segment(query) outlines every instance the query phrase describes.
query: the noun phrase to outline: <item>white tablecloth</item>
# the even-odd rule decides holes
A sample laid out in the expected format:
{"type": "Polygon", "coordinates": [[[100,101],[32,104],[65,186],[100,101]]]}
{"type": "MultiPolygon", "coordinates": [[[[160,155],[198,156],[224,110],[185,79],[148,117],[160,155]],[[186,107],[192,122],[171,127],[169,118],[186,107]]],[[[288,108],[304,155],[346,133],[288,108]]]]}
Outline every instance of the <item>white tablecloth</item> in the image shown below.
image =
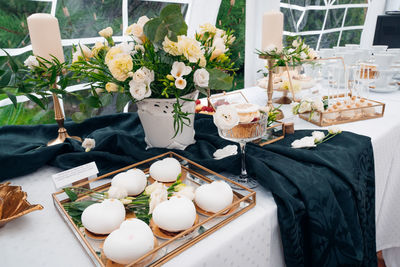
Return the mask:
{"type": "MultiPolygon", "coordinates": [[[[28,200],[32,203],[39,203],[44,206],[44,210],[31,213],[8,224],[0,230],[1,266],[90,266],[92,263],[79,243],[57,212],[53,204],[51,196],[55,189],[50,176],[60,170],[50,167],[44,167],[32,174],[10,180],[13,184],[22,185],[24,191],[28,192],[28,200]]],[[[277,208],[270,193],[260,187],[257,190],[257,206],[170,261],[164,266],[268,266],[275,267],[284,266],[277,216],[277,208]]],[[[376,211],[377,233],[377,250],[393,247],[400,247],[400,226],[397,219],[400,215],[400,178],[400,106],[400,92],[389,94],[371,94],[372,98],[383,101],[387,104],[384,118],[346,124],[341,126],[342,129],[370,136],[374,149],[376,180],[376,211]]],[[[266,94],[261,88],[247,88],[244,92],[249,101],[263,105],[266,101],[266,94]]],[[[319,128],[312,124],[297,118],[290,118],[295,121],[296,129],[319,128]]],[[[289,107],[284,107],[285,114],[290,117],[289,107]]]]}

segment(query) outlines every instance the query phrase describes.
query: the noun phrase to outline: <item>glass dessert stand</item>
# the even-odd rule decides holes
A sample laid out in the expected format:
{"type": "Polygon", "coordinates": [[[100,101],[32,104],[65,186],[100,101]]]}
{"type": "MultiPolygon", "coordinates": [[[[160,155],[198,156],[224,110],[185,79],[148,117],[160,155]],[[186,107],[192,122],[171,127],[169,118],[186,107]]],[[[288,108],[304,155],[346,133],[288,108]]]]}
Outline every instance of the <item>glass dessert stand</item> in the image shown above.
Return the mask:
{"type": "MultiPolygon", "coordinates": [[[[262,138],[266,133],[268,117],[264,115],[257,120],[249,123],[240,123],[231,129],[227,130],[222,129],[218,128],[218,132],[221,138],[238,143],[239,143],[240,147],[241,159],[241,174],[238,176],[234,176],[228,177],[232,180],[246,187],[250,188],[254,188],[258,186],[258,183],[252,178],[248,174],[246,168],[246,159],[245,152],[246,144],[255,140],[262,138]]],[[[241,188],[233,186],[236,189],[241,189],[241,188]]]]}

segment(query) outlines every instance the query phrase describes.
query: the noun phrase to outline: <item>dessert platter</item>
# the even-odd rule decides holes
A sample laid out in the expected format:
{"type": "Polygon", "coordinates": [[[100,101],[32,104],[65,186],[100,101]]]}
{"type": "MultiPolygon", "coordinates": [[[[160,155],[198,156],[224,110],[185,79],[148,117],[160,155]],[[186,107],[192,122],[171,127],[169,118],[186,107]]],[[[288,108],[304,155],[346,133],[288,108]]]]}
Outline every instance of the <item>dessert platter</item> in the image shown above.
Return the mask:
{"type": "Polygon", "coordinates": [[[299,113],[299,117],[319,126],[326,126],[345,123],[376,118],[383,117],[385,109],[385,104],[377,101],[355,96],[342,94],[331,97],[324,97],[324,100],[327,100],[328,104],[323,111],[314,110],[312,115],[310,112],[299,113]]]}
{"type": "Polygon", "coordinates": [[[255,192],[171,151],[79,184],[74,187],[67,188],[52,195],[55,206],[96,266],[159,266],[214,232],[255,206],[256,200],[255,192]],[[233,186],[240,188],[240,192],[233,190],[233,186]],[[89,185],[90,189],[84,189],[85,185],[89,185]]]}

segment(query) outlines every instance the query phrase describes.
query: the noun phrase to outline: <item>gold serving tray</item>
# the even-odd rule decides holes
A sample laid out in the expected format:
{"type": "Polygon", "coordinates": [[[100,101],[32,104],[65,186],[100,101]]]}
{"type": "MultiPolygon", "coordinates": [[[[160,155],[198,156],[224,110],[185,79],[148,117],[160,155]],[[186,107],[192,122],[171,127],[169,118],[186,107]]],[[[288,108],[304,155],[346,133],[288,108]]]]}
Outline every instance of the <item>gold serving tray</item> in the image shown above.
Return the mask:
{"type": "MultiPolygon", "coordinates": [[[[150,165],[156,161],[168,157],[172,157],[180,161],[183,170],[187,172],[185,183],[196,188],[202,184],[213,182],[215,180],[223,180],[232,186],[233,185],[242,189],[240,193],[234,190],[234,200],[231,205],[217,213],[205,215],[198,213],[199,220],[190,228],[167,240],[157,238],[157,245],[154,249],[135,261],[125,266],[160,266],[169,260],[178,255],[198,242],[238,217],[256,205],[256,193],[252,190],[245,187],[223,176],[173,152],[169,152],[131,165],[79,184],[75,186],[89,185],[92,190],[97,191],[107,191],[110,186],[111,178],[116,174],[129,169],[136,168],[143,170],[148,177],[150,165]]],[[[102,251],[102,245],[105,240],[98,240],[92,239],[86,235],[83,226],[80,230],[75,224],[62,205],[71,201],[63,191],[59,191],[52,194],[53,199],[55,206],[65,221],[86,251],[96,266],[110,266],[110,261],[106,259],[102,251]]],[[[83,196],[77,199],[80,200],[87,199],[87,196],[83,196]]]]}
{"type": "MultiPolygon", "coordinates": [[[[385,109],[385,104],[381,102],[369,99],[361,98],[373,104],[371,106],[351,108],[342,109],[339,111],[331,111],[333,112],[323,111],[324,112],[315,111],[311,119],[310,118],[310,112],[303,113],[299,113],[299,117],[304,120],[308,121],[314,124],[322,127],[327,126],[348,123],[358,121],[371,119],[383,117],[385,109]],[[348,112],[354,112],[354,116],[349,117],[348,112]],[[336,118],[331,117],[332,113],[335,113],[336,118]]],[[[333,101],[338,100],[345,95],[341,95],[339,98],[335,97],[330,99],[333,101]]]]}

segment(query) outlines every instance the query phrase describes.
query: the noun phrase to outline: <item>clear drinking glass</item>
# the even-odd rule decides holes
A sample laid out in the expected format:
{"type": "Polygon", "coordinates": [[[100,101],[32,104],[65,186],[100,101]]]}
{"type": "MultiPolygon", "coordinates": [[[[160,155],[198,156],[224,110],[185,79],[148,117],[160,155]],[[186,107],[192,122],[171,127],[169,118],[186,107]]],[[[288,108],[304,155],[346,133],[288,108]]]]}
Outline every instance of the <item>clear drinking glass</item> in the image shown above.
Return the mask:
{"type": "Polygon", "coordinates": [[[263,114],[259,120],[248,123],[240,123],[236,126],[229,130],[225,130],[218,128],[218,132],[221,138],[231,141],[239,143],[240,147],[241,159],[241,173],[239,177],[229,177],[236,182],[246,187],[250,188],[254,188],[258,185],[256,181],[250,177],[247,173],[245,162],[245,153],[246,143],[256,140],[264,136],[267,127],[268,117],[263,114]]]}

